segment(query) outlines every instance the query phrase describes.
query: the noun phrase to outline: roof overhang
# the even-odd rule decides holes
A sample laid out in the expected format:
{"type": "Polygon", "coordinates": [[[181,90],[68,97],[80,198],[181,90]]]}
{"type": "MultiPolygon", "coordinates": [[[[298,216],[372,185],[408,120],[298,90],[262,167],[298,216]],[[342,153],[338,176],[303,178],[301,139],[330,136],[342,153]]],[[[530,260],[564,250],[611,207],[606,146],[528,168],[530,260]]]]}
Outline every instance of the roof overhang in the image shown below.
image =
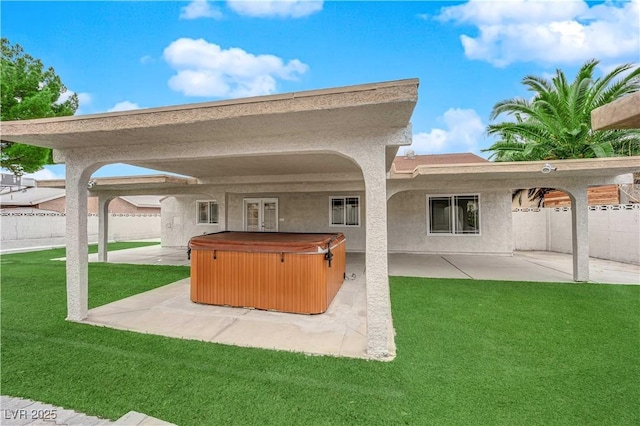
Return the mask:
{"type": "Polygon", "coordinates": [[[595,109],[591,113],[591,121],[593,130],[622,129],[640,129],[640,92],[636,92],[595,109]]]}
{"type": "MultiPolygon", "coordinates": [[[[178,189],[187,187],[189,185],[197,185],[199,180],[192,178],[164,175],[150,175],[146,176],[109,177],[103,178],[93,178],[90,182],[90,190],[94,191],[98,190],[105,191],[119,191],[131,189],[142,190],[167,189],[178,189]]],[[[65,179],[57,179],[55,180],[38,180],[36,185],[40,188],[65,188],[65,179]]]]}
{"type": "MultiPolygon", "coordinates": [[[[417,101],[418,79],[404,80],[240,99],[110,113],[7,122],[2,122],[2,140],[52,148],[61,154],[59,158],[65,158],[65,153],[91,149],[125,150],[129,147],[179,143],[183,146],[194,144],[242,144],[249,140],[267,140],[271,141],[302,140],[301,135],[312,135],[311,141],[322,137],[335,140],[342,136],[347,140],[362,135],[381,134],[410,128],[410,119],[417,101]]],[[[295,155],[258,155],[232,158],[147,161],[123,161],[129,164],[200,178],[235,175],[245,176],[278,174],[354,172],[360,170],[354,163],[329,152],[318,152],[295,155]]],[[[385,155],[389,167],[400,145],[409,145],[412,141],[409,137],[389,142],[385,155]]]]}
{"type": "Polygon", "coordinates": [[[587,178],[610,178],[630,173],[640,172],[640,157],[618,157],[595,159],[561,160],[521,162],[497,162],[466,164],[418,166],[413,171],[395,172],[390,175],[391,180],[413,179],[418,180],[476,181],[489,180],[502,180],[507,181],[516,180],[523,181],[530,180],[538,186],[544,186],[545,181],[562,179],[587,178]],[[543,170],[548,163],[557,169],[545,173],[543,170]]]}

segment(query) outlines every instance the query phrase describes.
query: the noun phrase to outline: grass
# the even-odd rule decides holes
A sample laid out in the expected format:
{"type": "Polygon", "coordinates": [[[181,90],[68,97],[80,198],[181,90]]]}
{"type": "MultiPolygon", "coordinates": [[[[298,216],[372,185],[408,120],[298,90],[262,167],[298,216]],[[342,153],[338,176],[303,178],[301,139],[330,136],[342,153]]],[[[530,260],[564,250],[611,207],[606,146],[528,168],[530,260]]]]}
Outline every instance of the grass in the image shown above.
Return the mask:
{"type": "MultiPolygon", "coordinates": [[[[44,261],[49,255],[41,252],[2,256],[2,393],[35,399],[115,420],[131,409],[179,424],[434,424],[639,424],[640,342],[640,286],[617,286],[423,279],[391,277],[391,291],[398,357],[392,362],[384,363],[234,347],[141,334],[65,322],[64,263],[44,261]]],[[[184,267],[90,264],[90,306],[95,306],[185,277],[189,270],[184,267]]]]}

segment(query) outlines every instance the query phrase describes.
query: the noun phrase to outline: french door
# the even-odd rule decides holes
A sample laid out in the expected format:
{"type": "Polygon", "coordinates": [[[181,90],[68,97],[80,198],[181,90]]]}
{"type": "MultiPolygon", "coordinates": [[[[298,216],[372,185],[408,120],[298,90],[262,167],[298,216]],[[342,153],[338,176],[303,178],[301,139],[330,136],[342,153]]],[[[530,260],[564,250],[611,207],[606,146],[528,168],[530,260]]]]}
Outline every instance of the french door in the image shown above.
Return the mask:
{"type": "Polygon", "coordinates": [[[249,198],[244,200],[244,230],[251,232],[278,232],[278,200],[275,198],[249,198]]]}

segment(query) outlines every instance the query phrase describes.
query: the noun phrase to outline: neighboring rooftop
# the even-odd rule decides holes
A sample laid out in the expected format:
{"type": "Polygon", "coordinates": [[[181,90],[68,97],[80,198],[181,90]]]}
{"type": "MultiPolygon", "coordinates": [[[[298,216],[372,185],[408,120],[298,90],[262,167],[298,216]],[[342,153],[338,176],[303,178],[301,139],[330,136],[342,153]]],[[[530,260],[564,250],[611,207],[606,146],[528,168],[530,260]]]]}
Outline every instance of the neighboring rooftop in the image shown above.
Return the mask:
{"type": "Polygon", "coordinates": [[[14,191],[0,193],[0,205],[23,206],[27,207],[37,205],[52,200],[60,198],[65,196],[65,192],[64,189],[52,188],[42,188],[32,187],[14,191]]]}
{"type": "Polygon", "coordinates": [[[149,195],[137,195],[135,196],[124,196],[118,197],[123,200],[139,208],[161,208],[160,200],[164,197],[159,196],[149,195]]]}
{"type": "Polygon", "coordinates": [[[34,215],[58,215],[62,214],[59,211],[42,209],[31,207],[0,207],[0,214],[11,214],[34,215]]]}
{"type": "Polygon", "coordinates": [[[407,171],[413,171],[417,166],[440,165],[469,164],[470,163],[487,163],[489,161],[472,153],[454,153],[450,154],[441,154],[419,155],[407,154],[396,157],[393,163],[396,172],[407,171]]]}

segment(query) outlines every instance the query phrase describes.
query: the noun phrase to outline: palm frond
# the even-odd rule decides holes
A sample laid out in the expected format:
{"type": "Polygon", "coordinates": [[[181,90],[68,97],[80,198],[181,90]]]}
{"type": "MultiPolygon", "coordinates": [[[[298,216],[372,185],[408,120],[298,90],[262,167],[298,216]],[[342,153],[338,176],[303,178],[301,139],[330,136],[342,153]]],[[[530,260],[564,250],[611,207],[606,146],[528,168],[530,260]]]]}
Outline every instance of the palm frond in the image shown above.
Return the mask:
{"type": "Polygon", "coordinates": [[[508,99],[495,104],[490,115],[492,121],[501,116],[516,117],[516,121],[506,121],[489,124],[486,130],[487,135],[498,137],[498,141],[482,152],[491,152],[490,158],[496,161],[511,161],[574,158],[606,157],[616,155],[637,155],[640,151],[640,131],[592,131],[591,126],[590,115],[593,108],[640,90],[640,67],[625,64],[620,66],[601,78],[595,80],[594,73],[600,61],[590,59],[580,67],[573,81],[569,82],[562,70],[558,69],[551,79],[528,75],[521,82],[530,91],[535,93],[531,101],[519,98],[508,99]]]}

